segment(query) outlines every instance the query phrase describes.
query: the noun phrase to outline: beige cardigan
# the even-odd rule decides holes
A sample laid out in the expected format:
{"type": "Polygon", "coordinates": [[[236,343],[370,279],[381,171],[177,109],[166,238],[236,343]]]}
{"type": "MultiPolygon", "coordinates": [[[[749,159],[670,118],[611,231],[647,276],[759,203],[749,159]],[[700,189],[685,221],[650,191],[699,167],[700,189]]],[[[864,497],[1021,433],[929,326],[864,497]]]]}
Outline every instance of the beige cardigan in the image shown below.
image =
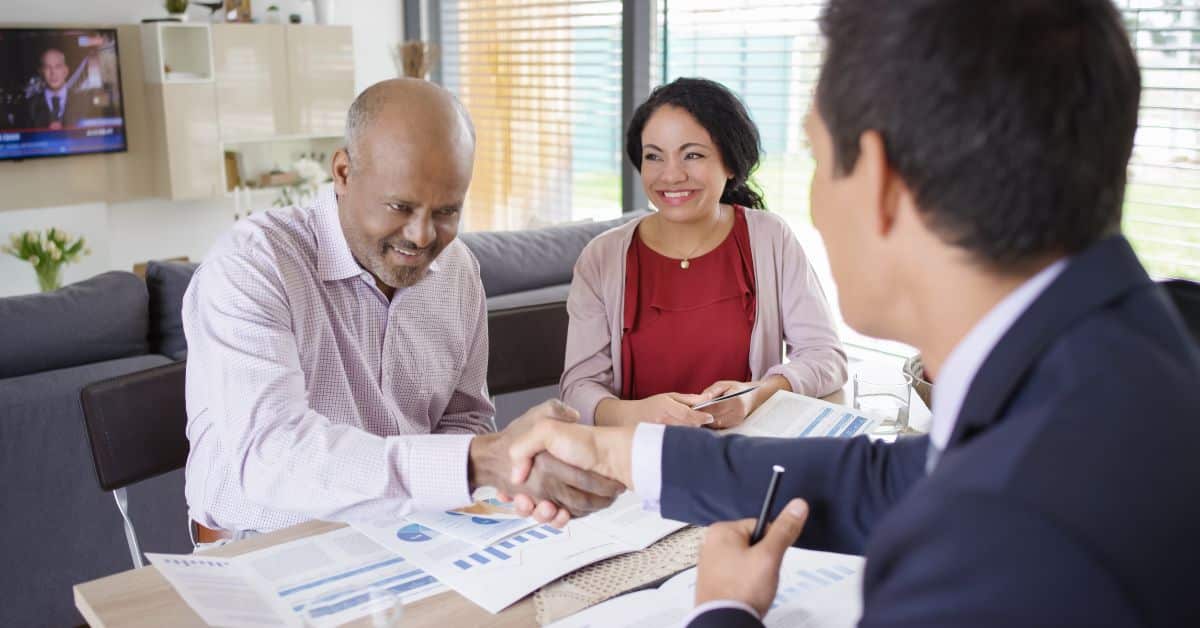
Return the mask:
{"type": "MultiPolygon", "coordinates": [[[[835,331],[823,290],[794,234],[780,216],[762,211],[746,210],[757,291],[756,319],[751,335],[749,363],[753,380],[776,374],[785,376],[794,392],[816,397],[826,396],[843,386],[847,376],[845,352],[835,331]],[[790,362],[782,364],[785,341],[790,362]]],[[[620,346],[623,323],[626,254],[641,218],[604,232],[588,243],[576,264],[567,304],[570,319],[560,393],[564,403],[580,411],[582,423],[593,424],[596,407],[602,399],[618,398],[621,379],[620,346]]]]}

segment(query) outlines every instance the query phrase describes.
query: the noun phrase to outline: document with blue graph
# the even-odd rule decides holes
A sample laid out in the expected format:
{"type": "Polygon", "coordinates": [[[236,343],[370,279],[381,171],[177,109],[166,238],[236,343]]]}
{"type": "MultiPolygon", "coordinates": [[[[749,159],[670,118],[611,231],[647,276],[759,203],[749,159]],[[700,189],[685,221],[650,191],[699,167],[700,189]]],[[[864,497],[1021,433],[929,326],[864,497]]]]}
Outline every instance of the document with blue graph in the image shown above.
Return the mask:
{"type": "Polygon", "coordinates": [[[503,539],[538,525],[537,521],[531,518],[502,519],[490,516],[474,515],[453,511],[444,512],[413,512],[407,517],[408,521],[430,528],[440,533],[448,535],[481,547],[491,545],[503,539]]]}
{"type": "MultiPolygon", "coordinates": [[[[862,613],[861,591],[864,562],[863,557],[791,548],[784,555],[776,597],[763,621],[768,628],[849,628],[856,625],[862,613]]],[[[656,589],[639,591],[616,597],[552,624],[550,628],[660,628],[679,624],[693,609],[697,571],[693,568],[678,574],[656,589]]]]}
{"type": "Polygon", "coordinates": [[[851,437],[868,433],[877,425],[878,421],[854,409],[786,391],[779,391],[759,407],[738,427],[721,432],[751,436],[792,437],[851,437]]]}
{"type": "Polygon", "coordinates": [[[338,623],[358,619],[366,613],[367,587],[384,587],[399,595],[404,604],[448,590],[430,575],[352,528],[348,527],[230,558],[214,558],[203,555],[178,555],[146,554],[152,563],[199,616],[212,625],[252,628],[272,626],[300,626],[302,613],[307,604],[329,594],[363,591],[362,596],[352,595],[339,601],[338,606],[327,610],[338,623]]]}
{"type": "MultiPolygon", "coordinates": [[[[496,613],[547,583],[584,566],[614,556],[643,549],[669,534],[684,527],[683,523],[664,519],[657,514],[643,510],[640,502],[632,493],[625,493],[605,510],[571,522],[562,530],[546,525],[535,525],[484,546],[462,540],[464,534],[450,535],[408,519],[388,525],[354,524],[357,529],[490,612],[496,613]]],[[[499,524],[494,522],[466,522],[489,529],[499,524]]]]}

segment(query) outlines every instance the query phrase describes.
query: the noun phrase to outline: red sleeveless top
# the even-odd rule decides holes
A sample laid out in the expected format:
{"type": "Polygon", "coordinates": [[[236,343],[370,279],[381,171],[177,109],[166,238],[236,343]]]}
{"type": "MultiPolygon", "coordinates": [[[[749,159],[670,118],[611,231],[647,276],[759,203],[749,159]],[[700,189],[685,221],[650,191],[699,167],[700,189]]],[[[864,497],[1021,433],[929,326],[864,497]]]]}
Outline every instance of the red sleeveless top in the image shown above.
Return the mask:
{"type": "Polygon", "coordinates": [[[717,248],[701,256],[689,259],[689,269],[680,268],[680,261],[657,253],[644,243],[636,230],[627,254],[621,359],[622,368],[621,399],[635,400],[666,392],[698,393],[718,380],[746,381],[750,379],[749,356],[750,336],[754,324],[756,303],[754,268],[744,207],[734,206],[734,224],[730,233],[717,248]]]}

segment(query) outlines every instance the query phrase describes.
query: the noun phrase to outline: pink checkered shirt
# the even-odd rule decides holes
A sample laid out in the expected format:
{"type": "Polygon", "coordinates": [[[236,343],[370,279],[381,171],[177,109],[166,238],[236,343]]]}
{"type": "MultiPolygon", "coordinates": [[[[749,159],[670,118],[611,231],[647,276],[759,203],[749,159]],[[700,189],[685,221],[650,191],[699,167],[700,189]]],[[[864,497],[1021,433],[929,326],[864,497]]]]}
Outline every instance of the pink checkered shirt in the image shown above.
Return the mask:
{"type": "Polygon", "coordinates": [[[190,452],[186,468],[186,495],[191,516],[205,526],[229,530],[272,530],[315,518],[330,520],[382,520],[398,518],[415,509],[442,509],[468,503],[467,455],[470,438],[493,429],[494,409],[486,388],[488,340],[485,299],[476,260],[457,239],[442,251],[425,278],[388,301],[354,259],[342,232],[332,188],[326,187],[311,208],[292,207],[253,215],[224,235],[197,270],[183,301],[183,322],[189,346],[186,390],[190,452]]]}

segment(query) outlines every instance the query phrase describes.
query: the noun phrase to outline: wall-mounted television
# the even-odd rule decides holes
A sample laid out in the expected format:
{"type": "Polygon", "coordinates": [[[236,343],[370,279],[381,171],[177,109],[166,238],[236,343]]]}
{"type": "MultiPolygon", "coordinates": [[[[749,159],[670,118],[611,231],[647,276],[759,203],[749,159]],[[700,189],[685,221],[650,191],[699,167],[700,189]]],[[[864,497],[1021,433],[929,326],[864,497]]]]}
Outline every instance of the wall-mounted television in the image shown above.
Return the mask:
{"type": "Polygon", "coordinates": [[[0,28],[0,160],[7,160],[124,151],[127,147],[118,55],[117,30],[98,28],[0,28]]]}

